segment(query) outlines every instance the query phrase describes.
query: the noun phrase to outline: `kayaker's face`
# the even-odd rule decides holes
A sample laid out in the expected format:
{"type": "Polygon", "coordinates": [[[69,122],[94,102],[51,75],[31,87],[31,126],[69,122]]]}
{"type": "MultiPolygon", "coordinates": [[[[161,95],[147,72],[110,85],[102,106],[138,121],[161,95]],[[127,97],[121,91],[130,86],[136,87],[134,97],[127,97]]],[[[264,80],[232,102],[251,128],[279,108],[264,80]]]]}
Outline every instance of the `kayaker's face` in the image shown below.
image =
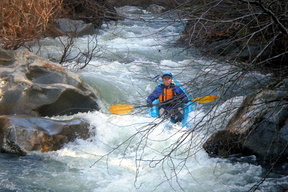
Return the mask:
{"type": "Polygon", "coordinates": [[[171,84],[172,80],[172,78],[168,76],[162,78],[163,83],[165,86],[169,86],[171,84]]]}

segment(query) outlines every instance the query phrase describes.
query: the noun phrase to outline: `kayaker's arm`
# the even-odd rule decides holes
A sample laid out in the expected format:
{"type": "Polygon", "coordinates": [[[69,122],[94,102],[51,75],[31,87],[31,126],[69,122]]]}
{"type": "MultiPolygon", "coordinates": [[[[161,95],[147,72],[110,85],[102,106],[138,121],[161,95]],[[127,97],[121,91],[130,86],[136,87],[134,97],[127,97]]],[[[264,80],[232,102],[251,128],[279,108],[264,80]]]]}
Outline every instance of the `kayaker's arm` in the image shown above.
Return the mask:
{"type": "Polygon", "coordinates": [[[147,103],[147,105],[151,105],[152,107],[152,102],[159,97],[162,93],[162,89],[159,85],[158,87],[156,87],[152,93],[148,96],[146,101],[147,103]]]}
{"type": "Polygon", "coordinates": [[[177,86],[174,88],[174,91],[177,95],[179,98],[176,99],[179,99],[181,103],[187,103],[189,100],[187,96],[183,91],[182,89],[177,86]]]}

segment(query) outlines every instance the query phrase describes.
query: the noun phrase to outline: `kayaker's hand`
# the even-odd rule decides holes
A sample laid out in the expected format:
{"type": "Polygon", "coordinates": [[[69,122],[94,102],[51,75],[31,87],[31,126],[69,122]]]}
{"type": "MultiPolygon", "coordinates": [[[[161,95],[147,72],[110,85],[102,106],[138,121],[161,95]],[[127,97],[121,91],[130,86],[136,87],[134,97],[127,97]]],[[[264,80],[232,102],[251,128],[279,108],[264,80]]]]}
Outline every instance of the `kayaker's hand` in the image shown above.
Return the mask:
{"type": "Polygon", "coordinates": [[[149,107],[153,107],[153,104],[149,102],[147,102],[147,106],[149,107]]]}
{"type": "Polygon", "coordinates": [[[190,100],[188,98],[184,98],[182,101],[182,103],[186,103],[190,100]]]}

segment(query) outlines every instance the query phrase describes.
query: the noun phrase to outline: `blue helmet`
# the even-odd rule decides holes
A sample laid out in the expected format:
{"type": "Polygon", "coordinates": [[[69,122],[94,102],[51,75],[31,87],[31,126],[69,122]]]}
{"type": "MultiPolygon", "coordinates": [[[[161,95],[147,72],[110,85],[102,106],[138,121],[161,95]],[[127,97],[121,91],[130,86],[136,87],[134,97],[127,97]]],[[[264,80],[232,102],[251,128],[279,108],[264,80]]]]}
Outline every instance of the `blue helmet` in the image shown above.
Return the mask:
{"type": "Polygon", "coordinates": [[[161,77],[163,78],[165,76],[170,76],[172,79],[172,73],[168,72],[164,72],[161,77]]]}

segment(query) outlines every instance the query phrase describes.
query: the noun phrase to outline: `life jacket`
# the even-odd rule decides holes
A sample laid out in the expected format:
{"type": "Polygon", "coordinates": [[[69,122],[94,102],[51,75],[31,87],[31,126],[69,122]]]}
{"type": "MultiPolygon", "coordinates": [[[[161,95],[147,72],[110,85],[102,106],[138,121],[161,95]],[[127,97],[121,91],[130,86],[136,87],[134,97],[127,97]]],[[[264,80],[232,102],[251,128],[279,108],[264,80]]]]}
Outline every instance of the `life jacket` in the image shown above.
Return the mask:
{"type": "Polygon", "coordinates": [[[173,84],[171,84],[169,88],[168,88],[162,84],[160,85],[162,89],[162,93],[159,97],[159,99],[160,103],[161,103],[173,98],[175,95],[176,97],[176,92],[175,94],[174,89],[175,85],[173,84]]]}

